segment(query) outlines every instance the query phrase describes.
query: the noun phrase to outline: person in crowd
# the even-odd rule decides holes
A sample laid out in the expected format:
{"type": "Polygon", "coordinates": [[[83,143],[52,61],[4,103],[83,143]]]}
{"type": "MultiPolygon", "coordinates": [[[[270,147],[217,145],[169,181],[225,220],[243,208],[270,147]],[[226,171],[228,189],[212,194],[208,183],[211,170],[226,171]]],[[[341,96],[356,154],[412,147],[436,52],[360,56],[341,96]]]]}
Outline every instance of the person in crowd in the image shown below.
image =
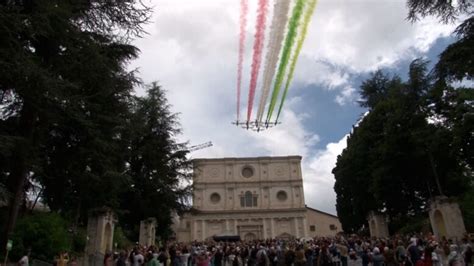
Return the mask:
{"type": "Polygon", "coordinates": [[[122,250],[119,254],[119,256],[116,262],[116,266],[127,266],[127,252],[124,250],[122,250]]]}
{"type": "Polygon", "coordinates": [[[340,259],[341,263],[342,266],[347,266],[348,264],[348,257],[349,253],[348,249],[347,244],[345,241],[341,241],[337,244],[336,245],[337,249],[339,252],[340,259]]]}
{"type": "Polygon", "coordinates": [[[271,266],[277,266],[278,260],[277,252],[274,246],[271,246],[269,252],[268,256],[270,263],[271,266]]]}
{"type": "Polygon", "coordinates": [[[58,258],[57,257],[56,264],[58,266],[66,266],[69,260],[69,257],[68,252],[62,251],[61,251],[58,258]]]}
{"type": "Polygon", "coordinates": [[[149,251],[147,254],[146,262],[146,266],[159,266],[159,262],[157,258],[157,257],[154,256],[152,251],[149,251]]]}
{"type": "Polygon", "coordinates": [[[421,257],[422,254],[419,248],[419,243],[417,238],[412,238],[411,240],[411,244],[408,246],[407,251],[411,264],[411,265],[416,266],[418,261],[422,258],[421,257]]]}
{"type": "Polygon", "coordinates": [[[295,254],[293,247],[288,247],[287,245],[286,250],[284,255],[285,259],[285,265],[290,266],[292,266],[294,264],[296,255],[295,254]]]}
{"type": "Polygon", "coordinates": [[[136,248],[133,254],[133,266],[141,266],[145,263],[145,259],[140,249],[136,248]]]}
{"type": "Polygon", "coordinates": [[[384,253],[383,253],[385,264],[387,266],[397,266],[397,261],[395,257],[395,253],[393,247],[393,246],[390,242],[384,249],[384,253]]]}
{"type": "Polygon", "coordinates": [[[295,251],[295,266],[305,266],[306,264],[306,259],[304,251],[302,246],[298,246],[295,251]]]}
{"type": "Polygon", "coordinates": [[[115,261],[112,265],[104,258],[104,265],[133,266],[287,266],[404,266],[472,266],[472,250],[470,240],[465,240],[461,243],[447,240],[443,240],[438,243],[433,235],[416,234],[413,238],[398,235],[388,238],[372,238],[353,235],[348,236],[343,234],[333,237],[316,237],[309,239],[293,239],[289,240],[275,239],[229,242],[215,242],[211,240],[200,242],[196,241],[188,243],[170,242],[158,248],[154,246],[145,247],[137,245],[130,254],[130,262],[126,259],[129,253],[125,252],[115,255],[115,261]],[[444,255],[443,249],[444,245],[451,245],[450,253],[444,255]],[[460,244],[459,248],[456,244],[460,244]]]}
{"type": "Polygon", "coordinates": [[[473,266],[473,253],[472,246],[470,245],[468,245],[464,254],[464,261],[466,266],[473,266]]]}
{"type": "Polygon", "coordinates": [[[363,251],[362,252],[361,258],[362,262],[362,266],[368,266],[370,262],[370,256],[369,251],[367,247],[364,247],[363,251]]]}
{"type": "Polygon", "coordinates": [[[103,265],[106,266],[112,266],[114,265],[114,261],[112,252],[106,252],[105,256],[104,254],[104,258],[103,265]]]}
{"type": "Polygon", "coordinates": [[[332,259],[326,244],[323,244],[319,253],[317,264],[317,266],[332,266],[332,259]]]}
{"type": "Polygon", "coordinates": [[[451,266],[463,266],[463,260],[461,255],[458,251],[458,246],[454,244],[451,244],[450,247],[450,252],[448,256],[448,265],[451,266]]]}
{"type": "Polygon", "coordinates": [[[29,266],[29,258],[31,253],[31,249],[29,248],[28,247],[27,252],[18,262],[18,265],[21,266],[29,266]]]}
{"type": "Polygon", "coordinates": [[[379,248],[378,247],[374,247],[372,251],[371,261],[372,261],[373,266],[383,266],[384,264],[384,257],[381,253],[379,248]]]}
{"type": "Polygon", "coordinates": [[[210,262],[210,260],[209,253],[207,251],[203,250],[201,251],[200,251],[197,257],[196,264],[196,266],[209,266],[210,262]]]}

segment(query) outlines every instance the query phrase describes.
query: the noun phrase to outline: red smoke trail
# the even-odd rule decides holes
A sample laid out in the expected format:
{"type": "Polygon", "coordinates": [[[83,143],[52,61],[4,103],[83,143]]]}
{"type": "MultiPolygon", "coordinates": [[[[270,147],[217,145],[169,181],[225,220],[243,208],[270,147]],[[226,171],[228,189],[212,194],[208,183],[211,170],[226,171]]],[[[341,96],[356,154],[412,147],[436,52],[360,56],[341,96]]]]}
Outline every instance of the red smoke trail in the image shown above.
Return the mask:
{"type": "Polygon", "coordinates": [[[253,58],[251,72],[251,76],[249,90],[248,106],[247,115],[247,121],[251,121],[250,120],[253,104],[258,76],[260,65],[261,65],[262,53],[264,43],[264,39],[266,15],[267,11],[268,0],[259,0],[259,4],[257,20],[256,27],[255,39],[253,49],[253,58]]]}
{"type": "Polygon", "coordinates": [[[245,31],[247,20],[246,18],[248,9],[248,0],[241,0],[240,5],[241,10],[240,17],[240,24],[239,47],[238,64],[237,85],[237,121],[239,121],[240,113],[240,99],[241,89],[242,71],[243,59],[245,44],[245,35],[246,37],[245,31]]]}

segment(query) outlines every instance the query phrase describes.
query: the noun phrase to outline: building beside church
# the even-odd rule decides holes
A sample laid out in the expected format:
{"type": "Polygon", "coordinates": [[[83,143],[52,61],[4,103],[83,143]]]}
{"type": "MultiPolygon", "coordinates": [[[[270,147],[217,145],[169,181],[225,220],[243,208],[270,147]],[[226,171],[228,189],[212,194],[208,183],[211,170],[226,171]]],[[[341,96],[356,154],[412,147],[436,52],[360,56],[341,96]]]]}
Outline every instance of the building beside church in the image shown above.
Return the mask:
{"type": "Polygon", "coordinates": [[[193,164],[193,208],[175,223],[175,232],[178,241],[204,240],[218,235],[238,235],[243,239],[247,240],[273,238],[297,238],[308,237],[316,235],[314,217],[323,215],[334,226],[325,231],[318,225],[319,231],[325,235],[334,235],[337,231],[334,227],[341,229],[337,216],[318,214],[310,215],[311,227],[308,223],[308,209],[305,204],[301,166],[301,156],[287,156],[281,157],[226,158],[210,159],[194,159],[193,164]]]}

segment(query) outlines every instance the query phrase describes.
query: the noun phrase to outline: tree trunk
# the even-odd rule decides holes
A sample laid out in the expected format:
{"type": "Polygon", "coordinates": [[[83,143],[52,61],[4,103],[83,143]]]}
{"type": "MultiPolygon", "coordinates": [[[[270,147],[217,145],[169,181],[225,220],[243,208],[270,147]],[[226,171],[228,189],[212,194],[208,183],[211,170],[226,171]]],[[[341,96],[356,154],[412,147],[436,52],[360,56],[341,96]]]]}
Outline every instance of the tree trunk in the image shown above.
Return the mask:
{"type": "Polygon", "coordinates": [[[9,176],[7,181],[8,187],[13,195],[9,202],[9,210],[6,224],[0,239],[0,252],[5,252],[7,240],[11,238],[16,222],[21,204],[22,204],[24,194],[24,190],[30,166],[29,165],[33,141],[34,123],[36,119],[36,113],[26,100],[20,114],[19,128],[21,140],[18,140],[15,146],[13,157],[14,166],[12,166],[11,173],[9,176]]]}

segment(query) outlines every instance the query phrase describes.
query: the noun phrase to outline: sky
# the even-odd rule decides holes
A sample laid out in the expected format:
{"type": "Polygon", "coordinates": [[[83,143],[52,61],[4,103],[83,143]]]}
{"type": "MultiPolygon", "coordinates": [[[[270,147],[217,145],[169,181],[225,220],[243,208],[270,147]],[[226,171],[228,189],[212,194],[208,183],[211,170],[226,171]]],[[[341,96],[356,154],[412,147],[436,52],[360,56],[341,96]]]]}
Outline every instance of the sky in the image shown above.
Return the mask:
{"type": "MultiPolygon", "coordinates": [[[[153,6],[153,16],[145,28],[147,34],[133,43],[142,51],[139,57],[131,63],[130,69],[136,69],[145,83],[156,81],[165,89],[173,112],[178,113],[183,133],[179,137],[179,141],[189,141],[191,146],[212,140],[214,146],[191,153],[192,158],[275,156],[299,155],[303,157],[302,166],[306,205],[336,215],[333,169],[338,156],[346,146],[346,139],[352,128],[366,111],[358,105],[358,87],[374,71],[379,69],[405,77],[410,62],[416,58],[425,58],[435,63],[440,52],[453,41],[452,33],[456,25],[439,23],[433,18],[426,18],[415,23],[406,22],[407,9],[403,0],[320,0],[313,15],[306,39],[296,67],[295,74],[282,114],[280,125],[262,132],[248,131],[231,124],[236,118],[236,84],[239,24],[239,0],[148,0],[143,3],[153,6]]],[[[257,0],[249,0],[249,13],[247,25],[243,75],[242,102],[247,103],[252,47],[254,39],[257,0]]],[[[268,20],[270,24],[274,0],[270,0],[268,20]]],[[[256,99],[257,106],[263,69],[261,69],[256,99]]],[[[143,96],[144,90],[138,87],[137,94],[143,96]]],[[[246,110],[246,104],[242,104],[241,110],[246,110]]],[[[268,27],[264,51],[268,40],[268,27]]]]}

